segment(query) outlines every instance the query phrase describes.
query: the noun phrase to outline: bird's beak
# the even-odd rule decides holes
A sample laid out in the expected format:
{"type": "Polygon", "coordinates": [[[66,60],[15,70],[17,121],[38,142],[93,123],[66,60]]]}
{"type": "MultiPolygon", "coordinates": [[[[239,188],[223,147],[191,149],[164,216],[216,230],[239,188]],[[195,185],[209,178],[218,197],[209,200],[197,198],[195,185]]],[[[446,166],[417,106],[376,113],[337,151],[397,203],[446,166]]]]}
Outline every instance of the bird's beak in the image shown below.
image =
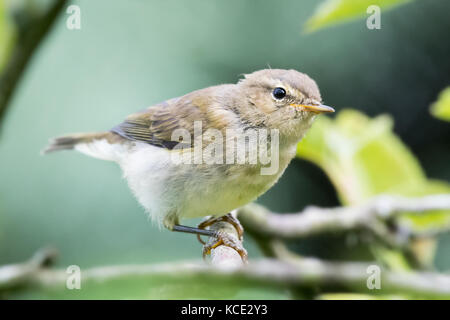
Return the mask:
{"type": "Polygon", "coordinates": [[[330,113],[335,112],[334,108],[322,104],[318,105],[311,105],[295,104],[291,104],[291,106],[306,109],[304,110],[310,111],[316,113],[330,113]]]}

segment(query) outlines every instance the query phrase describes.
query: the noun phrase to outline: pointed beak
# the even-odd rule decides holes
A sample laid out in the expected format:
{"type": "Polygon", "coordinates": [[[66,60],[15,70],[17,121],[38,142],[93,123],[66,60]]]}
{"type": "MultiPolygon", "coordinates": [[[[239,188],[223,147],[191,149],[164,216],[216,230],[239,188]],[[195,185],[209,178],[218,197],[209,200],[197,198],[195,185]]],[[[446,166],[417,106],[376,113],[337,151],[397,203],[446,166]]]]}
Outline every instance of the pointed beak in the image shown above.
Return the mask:
{"type": "Polygon", "coordinates": [[[309,105],[295,104],[291,104],[291,106],[306,109],[304,110],[310,111],[316,113],[330,113],[335,112],[334,108],[322,104],[318,105],[309,105]]]}

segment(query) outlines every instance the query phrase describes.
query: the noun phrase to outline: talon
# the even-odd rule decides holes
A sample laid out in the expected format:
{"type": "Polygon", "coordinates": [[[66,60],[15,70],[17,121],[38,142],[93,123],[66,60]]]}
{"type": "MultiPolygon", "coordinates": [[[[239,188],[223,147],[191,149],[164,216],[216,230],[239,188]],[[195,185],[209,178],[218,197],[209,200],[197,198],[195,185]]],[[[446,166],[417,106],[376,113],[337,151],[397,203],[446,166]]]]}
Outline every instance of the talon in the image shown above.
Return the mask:
{"type": "Polygon", "coordinates": [[[206,255],[210,255],[211,254],[211,250],[214,249],[219,246],[224,244],[222,240],[223,239],[219,239],[218,241],[211,245],[205,245],[203,248],[203,259],[206,259],[206,255]]]}
{"type": "MultiPolygon", "coordinates": [[[[227,222],[234,226],[236,230],[238,235],[238,238],[241,242],[243,239],[244,230],[238,219],[237,219],[230,213],[220,217],[210,217],[200,223],[197,227],[197,228],[201,229],[205,229],[215,223],[220,222],[227,222]]],[[[206,242],[202,240],[200,235],[197,234],[197,238],[199,242],[203,245],[207,244],[206,243],[206,242]]]]}
{"type": "MultiPolygon", "coordinates": [[[[197,227],[197,228],[201,229],[205,229],[214,223],[217,222],[217,218],[213,217],[210,217],[200,223],[197,227]]],[[[197,233],[197,238],[199,242],[203,245],[206,245],[206,242],[202,240],[200,235],[198,234],[197,233]]]]}
{"type": "Polygon", "coordinates": [[[222,217],[222,221],[228,222],[234,226],[238,234],[238,238],[241,242],[243,239],[244,230],[239,220],[236,218],[230,213],[228,213],[228,214],[222,217]]]}
{"type": "Polygon", "coordinates": [[[241,244],[234,239],[233,237],[221,232],[218,232],[216,237],[217,241],[211,244],[204,245],[203,250],[203,258],[205,259],[207,255],[211,254],[211,250],[216,248],[221,245],[223,245],[231,248],[238,252],[241,257],[241,258],[246,265],[248,262],[248,256],[247,251],[243,248],[241,244]]]}
{"type": "Polygon", "coordinates": [[[197,238],[199,242],[203,245],[207,244],[206,243],[206,242],[202,240],[200,235],[198,234],[197,233],[197,238]]]}

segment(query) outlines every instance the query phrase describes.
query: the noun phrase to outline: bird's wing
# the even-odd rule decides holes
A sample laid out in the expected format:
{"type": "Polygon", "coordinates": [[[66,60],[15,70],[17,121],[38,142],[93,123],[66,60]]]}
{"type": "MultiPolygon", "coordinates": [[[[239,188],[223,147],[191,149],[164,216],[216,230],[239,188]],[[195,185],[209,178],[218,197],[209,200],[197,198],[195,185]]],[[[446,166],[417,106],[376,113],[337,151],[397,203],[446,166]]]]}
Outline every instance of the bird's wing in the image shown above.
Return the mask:
{"type": "Polygon", "coordinates": [[[194,121],[206,121],[205,116],[198,105],[194,104],[191,100],[182,97],[169,100],[159,104],[150,107],[140,112],[131,115],[126,118],[124,122],[113,128],[111,131],[129,140],[143,142],[160,147],[172,149],[180,142],[172,140],[172,134],[175,129],[185,129],[190,134],[192,142],[194,131],[194,121]]]}
{"type": "Polygon", "coordinates": [[[177,129],[183,129],[190,134],[191,145],[194,140],[194,126],[196,121],[201,122],[202,129],[202,133],[211,128],[224,131],[235,121],[236,115],[233,111],[224,108],[224,106],[229,104],[225,97],[234,91],[234,85],[228,85],[226,84],[195,91],[181,97],[168,100],[164,102],[150,107],[140,112],[131,115],[123,122],[111,130],[113,132],[129,140],[136,141],[140,141],[157,146],[172,149],[180,143],[177,136],[172,139],[173,132],[177,129]]]}

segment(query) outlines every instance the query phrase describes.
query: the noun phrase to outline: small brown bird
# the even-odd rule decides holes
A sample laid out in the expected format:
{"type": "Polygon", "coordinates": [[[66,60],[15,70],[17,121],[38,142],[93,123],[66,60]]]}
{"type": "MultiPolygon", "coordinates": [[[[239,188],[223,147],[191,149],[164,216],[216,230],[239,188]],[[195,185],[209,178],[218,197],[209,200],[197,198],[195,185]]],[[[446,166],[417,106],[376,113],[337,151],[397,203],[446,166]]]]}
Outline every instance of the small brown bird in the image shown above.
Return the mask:
{"type": "Polygon", "coordinates": [[[217,244],[203,248],[205,254],[218,245],[225,244],[237,250],[245,260],[247,255],[244,249],[226,235],[205,228],[218,219],[227,220],[237,227],[240,237],[242,233],[238,223],[229,212],[254,200],[268,190],[278,180],[295,154],[297,144],[308,130],[317,113],[334,112],[333,108],[323,105],[318,86],[309,76],[294,70],[268,69],[248,74],[236,84],[224,84],[195,91],[178,98],[171,99],[131,115],[123,122],[107,132],[74,134],[54,139],[44,151],[49,152],[68,149],[74,149],[96,158],[118,162],[131,189],[138,200],[155,221],[171,230],[217,237],[217,244]],[[196,228],[179,225],[180,218],[213,216],[196,228]]]}

